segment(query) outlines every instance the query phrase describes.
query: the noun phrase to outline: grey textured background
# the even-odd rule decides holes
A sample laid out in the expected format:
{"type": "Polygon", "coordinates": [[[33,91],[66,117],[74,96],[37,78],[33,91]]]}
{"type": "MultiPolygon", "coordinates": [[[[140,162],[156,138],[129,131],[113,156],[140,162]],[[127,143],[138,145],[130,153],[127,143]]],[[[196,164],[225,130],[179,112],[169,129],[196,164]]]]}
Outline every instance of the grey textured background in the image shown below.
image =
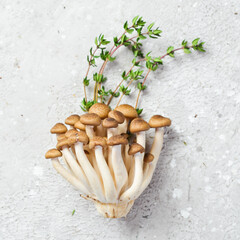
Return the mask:
{"type": "MultiPolygon", "coordinates": [[[[240,8],[239,0],[219,1],[190,0],[152,1],[135,0],[131,1],[64,1],[0,0],[0,94],[0,240],[20,239],[56,239],[61,240],[72,239],[111,239],[212,240],[240,240],[240,164],[239,160],[240,78],[240,49],[239,42],[240,8]],[[166,133],[164,146],[155,175],[150,185],[137,201],[126,219],[114,220],[105,219],[98,215],[93,206],[79,197],[78,193],[56,173],[49,162],[44,159],[44,152],[55,144],[49,133],[50,128],[56,121],[61,121],[71,113],[80,113],[79,103],[82,97],[81,79],[86,70],[86,56],[95,36],[104,33],[108,37],[121,34],[124,21],[132,19],[137,14],[142,15],[149,23],[155,21],[163,31],[162,38],[157,41],[147,41],[145,47],[146,52],[151,50],[157,54],[163,54],[169,45],[178,46],[183,39],[191,40],[200,36],[206,43],[207,54],[190,54],[176,53],[176,59],[166,59],[164,67],[149,76],[148,88],[141,101],[141,105],[144,109],[144,118],[148,120],[152,114],[158,113],[168,116],[174,121],[166,133]],[[77,212],[72,216],[73,208],[77,212]]],[[[117,61],[107,67],[108,87],[119,81],[122,70],[129,68],[132,55],[125,49],[120,49],[117,61]]],[[[134,102],[133,96],[129,101],[134,102]]]]}

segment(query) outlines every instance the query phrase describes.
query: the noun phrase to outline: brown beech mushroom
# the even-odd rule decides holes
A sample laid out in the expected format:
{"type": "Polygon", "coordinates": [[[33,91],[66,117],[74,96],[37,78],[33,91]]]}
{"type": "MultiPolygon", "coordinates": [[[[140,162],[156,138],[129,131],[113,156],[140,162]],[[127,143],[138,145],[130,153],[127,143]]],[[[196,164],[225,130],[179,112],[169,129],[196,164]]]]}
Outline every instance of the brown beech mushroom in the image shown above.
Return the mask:
{"type": "Polygon", "coordinates": [[[88,195],[90,194],[89,190],[85,187],[85,185],[81,183],[78,179],[66,170],[60,163],[58,159],[58,157],[61,157],[62,155],[62,154],[59,150],[55,149],[49,149],[45,155],[46,160],[47,159],[51,159],[52,164],[53,166],[60,175],[64,178],[71,184],[83,193],[83,194],[88,195]]]}
{"type": "Polygon", "coordinates": [[[141,145],[145,148],[146,142],[145,131],[149,130],[149,124],[147,122],[140,118],[134,118],[130,124],[130,129],[129,129],[131,133],[136,133],[137,143],[141,145]]]}
{"type": "Polygon", "coordinates": [[[74,128],[78,129],[82,131],[85,131],[86,130],[86,126],[83,124],[82,124],[80,120],[78,121],[74,124],[74,128]]]}
{"type": "Polygon", "coordinates": [[[121,129],[121,127],[125,120],[125,119],[124,115],[119,111],[113,110],[108,113],[108,117],[111,118],[115,119],[118,123],[119,124],[117,130],[118,130],[118,134],[121,134],[119,129],[121,129]]]}
{"type": "Polygon", "coordinates": [[[143,166],[143,180],[146,176],[146,174],[148,171],[150,163],[153,163],[151,162],[155,159],[154,158],[153,154],[149,153],[147,153],[144,155],[143,166]]]}
{"type": "Polygon", "coordinates": [[[70,125],[70,128],[73,128],[75,123],[80,120],[80,116],[76,114],[72,114],[74,115],[71,115],[65,119],[65,124],[70,125]]]}
{"type": "Polygon", "coordinates": [[[143,166],[142,153],[146,150],[141,145],[137,143],[134,143],[130,146],[129,151],[129,155],[134,155],[135,162],[134,167],[134,176],[132,184],[120,197],[120,201],[127,201],[135,199],[135,197],[137,193],[141,186],[143,178],[143,166]]]}
{"type": "Polygon", "coordinates": [[[129,120],[134,119],[132,118],[137,118],[138,116],[136,109],[131,106],[127,104],[122,104],[115,108],[115,110],[120,112],[124,115],[126,119],[125,120],[122,124],[119,125],[119,130],[118,134],[125,133],[127,132],[128,124],[129,124],[129,120]]]}
{"type": "Polygon", "coordinates": [[[123,136],[119,135],[115,135],[108,139],[107,144],[110,146],[112,146],[112,156],[111,158],[112,162],[112,166],[115,180],[115,184],[117,189],[117,191],[119,194],[122,188],[126,183],[128,179],[128,174],[122,157],[121,148],[122,145],[126,145],[128,142],[128,140],[123,136]]]}
{"type": "Polygon", "coordinates": [[[107,129],[107,137],[108,139],[113,136],[116,135],[117,135],[117,131],[118,123],[115,119],[111,118],[107,118],[103,120],[102,125],[103,127],[107,129]]]}
{"type": "Polygon", "coordinates": [[[90,189],[90,188],[84,173],[82,169],[77,162],[75,158],[72,154],[69,149],[68,139],[67,138],[65,139],[60,140],[62,141],[58,141],[57,145],[57,149],[60,150],[65,158],[66,161],[70,167],[75,176],[86,186],[86,188],[90,189]]]}
{"type": "Polygon", "coordinates": [[[93,113],[87,113],[83,115],[82,115],[80,119],[81,123],[85,125],[86,133],[88,135],[89,139],[93,138],[96,135],[93,128],[95,127],[93,126],[99,126],[101,123],[101,119],[97,114],[93,113]]]}
{"type": "MultiPolygon", "coordinates": [[[[90,107],[89,112],[90,113],[94,113],[98,115],[101,119],[102,120],[108,117],[108,113],[110,112],[110,107],[107,105],[103,103],[96,103],[90,107]]],[[[103,127],[101,123],[98,127],[97,125],[97,135],[100,136],[104,137],[106,135],[106,131],[103,127]]]]}
{"type": "Polygon", "coordinates": [[[83,145],[88,143],[89,140],[87,134],[84,132],[78,132],[76,133],[71,135],[68,140],[69,145],[74,145],[77,158],[78,161],[84,172],[93,191],[93,192],[100,201],[105,201],[105,198],[103,193],[101,184],[100,179],[99,179],[97,174],[88,159],[84,150],[83,145]]]}
{"type": "Polygon", "coordinates": [[[153,115],[149,121],[149,125],[151,128],[155,128],[155,135],[154,139],[150,152],[154,157],[153,161],[149,163],[149,165],[148,169],[144,174],[144,179],[141,187],[136,197],[138,197],[145,189],[149,184],[151,180],[158,161],[161,150],[163,145],[164,127],[172,125],[171,124],[171,120],[160,115],[153,115]]]}
{"type": "Polygon", "coordinates": [[[107,146],[105,138],[99,136],[95,136],[90,140],[89,147],[90,149],[94,149],[95,153],[95,157],[102,177],[104,188],[105,195],[107,202],[111,203],[115,203],[117,199],[117,192],[114,183],[113,179],[108,166],[104,157],[103,151],[103,147],[104,148],[107,146]]]}
{"type": "Polygon", "coordinates": [[[50,132],[53,134],[57,134],[58,137],[58,134],[62,134],[66,132],[67,132],[68,129],[67,128],[64,124],[60,123],[56,123],[51,129],[50,132]]]}

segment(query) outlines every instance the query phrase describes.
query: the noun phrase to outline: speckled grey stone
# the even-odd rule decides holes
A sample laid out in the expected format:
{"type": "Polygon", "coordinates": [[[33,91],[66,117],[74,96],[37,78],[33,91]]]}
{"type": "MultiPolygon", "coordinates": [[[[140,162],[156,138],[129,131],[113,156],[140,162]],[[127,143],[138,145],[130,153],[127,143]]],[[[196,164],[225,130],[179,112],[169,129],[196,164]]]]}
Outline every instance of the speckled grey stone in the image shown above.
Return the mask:
{"type": "MultiPolygon", "coordinates": [[[[240,234],[240,133],[239,129],[240,109],[240,47],[239,42],[240,8],[239,0],[200,0],[158,0],[146,1],[138,0],[128,1],[44,0],[40,1],[24,0],[0,0],[0,87],[0,240],[47,239],[51,240],[136,239],[187,240],[240,240],[240,234]],[[121,27],[126,19],[131,19],[138,14],[142,15],[148,22],[155,21],[163,31],[161,40],[147,41],[144,52],[152,51],[159,55],[164,53],[169,45],[178,46],[183,39],[191,40],[197,36],[205,41],[207,52],[203,54],[195,53],[191,55],[176,53],[176,59],[166,59],[163,67],[149,76],[148,87],[141,101],[141,105],[144,109],[144,118],[148,119],[154,113],[159,113],[170,117],[173,121],[172,126],[166,131],[164,146],[158,165],[151,184],[136,202],[126,219],[112,220],[102,218],[95,210],[94,206],[79,197],[78,193],[56,173],[49,162],[44,159],[44,153],[50,147],[54,146],[54,139],[50,137],[49,130],[54,123],[62,120],[71,113],[80,113],[80,101],[83,95],[81,80],[86,70],[86,57],[96,35],[103,33],[109,38],[122,33],[121,27]],[[77,210],[72,217],[73,209],[77,210]]],[[[129,67],[132,56],[128,49],[121,49],[118,53],[118,59],[107,67],[108,87],[119,81],[121,72],[129,67]]],[[[134,104],[134,96],[129,100],[134,104]]]]}

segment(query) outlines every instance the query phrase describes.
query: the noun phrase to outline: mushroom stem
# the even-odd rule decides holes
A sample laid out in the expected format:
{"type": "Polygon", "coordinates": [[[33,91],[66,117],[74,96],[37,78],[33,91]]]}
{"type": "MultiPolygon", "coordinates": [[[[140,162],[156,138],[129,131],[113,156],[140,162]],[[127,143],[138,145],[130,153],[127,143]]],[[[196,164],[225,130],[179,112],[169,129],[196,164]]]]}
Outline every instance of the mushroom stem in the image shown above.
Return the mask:
{"type": "Polygon", "coordinates": [[[101,202],[105,202],[105,198],[103,192],[102,193],[102,188],[100,180],[97,175],[97,174],[92,166],[89,161],[84,151],[82,142],[78,142],[76,143],[75,144],[75,149],[77,157],[77,159],[83,170],[86,176],[93,191],[93,192],[96,196],[101,202]]]}
{"type": "Polygon", "coordinates": [[[150,153],[153,154],[154,158],[154,159],[150,164],[149,162],[149,167],[145,169],[144,175],[145,177],[143,180],[141,187],[138,192],[138,193],[135,198],[139,197],[149,184],[151,180],[155,169],[160,155],[163,144],[164,128],[156,128],[155,136],[150,153]]]}
{"type": "Polygon", "coordinates": [[[86,127],[86,133],[89,138],[90,139],[91,139],[96,135],[93,128],[95,127],[88,125],[86,125],[85,129],[86,127]]]}
{"type": "Polygon", "coordinates": [[[129,173],[131,166],[132,155],[131,157],[128,153],[129,149],[129,144],[126,144],[124,147],[124,156],[125,154],[124,162],[128,173],[129,173]]]}
{"type": "Polygon", "coordinates": [[[108,203],[115,203],[117,199],[117,193],[116,188],[115,188],[113,179],[107,164],[103,154],[103,150],[101,146],[96,146],[95,149],[95,155],[98,166],[102,176],[105,193],[105,196],[108,203]]]}
{"type": "Polygon", "coordinates": [[[125,184],[126,183],[128,178],[128,174],[124,163],[123,160],[121,152],[121,145],[116,145],[112,146],[112,164],[115,180],[115,182],[118,194],[120,192],[122,188],[125,184]]]}
{"type": "Polygon", "coordinates": [[[84,184],[86,188],[91,189],[87,181],[83,171],[79,165],[78,164],[76,160],[71,153],[68,148],[64,146],[62,150],[62,153],[65,158],[67,162],[71,168],[76,177],[84,184]]]}
{"type": "Polygon", "coordinates": [[[96,129],[97,135],[98,136],[102,136],[102,137],[106,136],[106,128],[105,130],[102,124],[102,121],[101,123],[98,127],[97,125],[97,131],[96,129]]]}
{"type": "Polygon", "coordinates": [[[107,131],[107,137],[108,139],[112,137],[113,136],[117,135],[118,133],[118,132],[117,128],[108,128],[107,131]]]}
{"type": "Polygon", "coordinates": [[[74,176],[65,169],[60,163],[58,159],[59,158],[52,158],[52,164],[53,166],[60,175],[64,178],[71,184],[79,190],[84,194],[86,195],[90,195],[90,191],[85,187],[86,186],[74,176]]]}
{"type": "Polygon", "coordinates": [[[138,152],[139,153],[134,154],[135,162],[134,173],[134,177],[133,182],[130,188],[128,189],[121,195],[120,200],[121,201],[128,201],[134,199],[137,193],[141,186],[143,178],[143,167],[142,154],[138,152]]]}
{"type": "Polygon", "coordinates": [[[126,118],[125,119],[123,123],[118,125],[117,130],[118,128],[118,133],[119,135],[123,133],[126,133],[127,131],[129,120],[130,119],[126,118]]]}

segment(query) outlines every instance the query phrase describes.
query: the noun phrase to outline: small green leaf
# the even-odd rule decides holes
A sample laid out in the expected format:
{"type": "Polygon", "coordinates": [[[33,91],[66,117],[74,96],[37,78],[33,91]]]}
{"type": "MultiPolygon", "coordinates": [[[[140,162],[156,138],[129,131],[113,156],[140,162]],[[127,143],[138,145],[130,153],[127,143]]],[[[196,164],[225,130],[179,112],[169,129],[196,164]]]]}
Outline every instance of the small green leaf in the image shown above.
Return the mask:
{"type": "Polygon", "coordinates": [[[141,115],[141,114],[143,110],[144,109],[140,109],[138,107],[136,110],[138,114],[138,116],[141,115]]]}
{"type": "Polygon", "coordinates": [[[173,45],[172,47],[171,45],[169,48],[168,46],[167,52],[168,54],[172,52],[174,49],[173,45]]]}
{"type": "Polygon", "coordinates": [[[96,36],[95,41],[96,46],[98,46],[98,40],[96,36]]]}
{"type": "Polygon", "coordinates": [[[147,28],[148,31],[150,31],[154,24],[155,23],[151,23],[147,28]]]}
{"type": "Polygon", "coordinates": [[[192,41],[192,45],[195,46],[197,45],[199,40],[201,39],[199,38],[197,38],[192,41]]]}
{"type": "Polygon", "coordinates": [[[132,23],[134,26],[139,16],[137,16],[133,18],[132,23]]]}
{"type": "Polygon", "coordinates": [[[187,48],[184,48],[184,53],[189,54],[192,52],[187,48]]]}
{"type": "Polygon", "coordinates": [[[72,212],[72,217],[75,213],[75,208],[72,212]]]}

